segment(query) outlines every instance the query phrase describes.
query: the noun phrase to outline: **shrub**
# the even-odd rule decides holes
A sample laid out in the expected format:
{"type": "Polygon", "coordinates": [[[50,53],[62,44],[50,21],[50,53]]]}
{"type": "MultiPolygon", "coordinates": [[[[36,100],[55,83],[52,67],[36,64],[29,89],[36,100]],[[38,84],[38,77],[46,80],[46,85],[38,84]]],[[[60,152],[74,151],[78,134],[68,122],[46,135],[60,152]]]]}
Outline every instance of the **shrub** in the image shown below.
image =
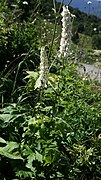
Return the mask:
{"type": "Polygon", "coordinates": [[[101,49],[101,34],[96,34],[92,36],[92,47],[96,49],[101,49]]]}

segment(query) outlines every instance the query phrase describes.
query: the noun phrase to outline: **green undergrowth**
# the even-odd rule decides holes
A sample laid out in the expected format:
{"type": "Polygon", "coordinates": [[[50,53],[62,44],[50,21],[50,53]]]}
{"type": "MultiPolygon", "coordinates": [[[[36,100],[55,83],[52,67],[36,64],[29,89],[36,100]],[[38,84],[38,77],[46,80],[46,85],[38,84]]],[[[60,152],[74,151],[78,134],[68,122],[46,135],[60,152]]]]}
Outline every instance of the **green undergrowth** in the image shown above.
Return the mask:
{"type": "MultiPolygon", "coordinates": [[[[77,72],[77,66],[78,62],[95,62],[96,58],[98,63],[101,56],[94,56],[91,42],[92,40],[90,36],[79,34],[79,39],[76,40],[77,44],[73,43],[70,55],[67,59],[61,58],[57,58],[61,34],[61,26],[60,15],[55,12],[55,1],[45,4],[43,0],[32,1],[26,4],[26,1],[5,1],[1,0],[0,5],[1,9],[0,10],[0,60],[1,64],[0,69],[0,180],[72,180],[100,180],[101,174],[101,93],[100,82],[95,82],[92,80],[84,78],[77,72]],[[39,73],[40,55],[40,49],[44,45],[48,59],[49,70],[48,77],[48,83],[46,87],[36,88],[35,87],[39,73]],[[51,14],[48,15],[50,10],[51,14]]],[[[59,8],[61,11],[61,7],[59,4],[59,8]]]]}
{"type": "Polygon", "coordinates": [[[92,37],[84,34],[79,33],[79,37],[80,39],[78,45],[80,48],[90,49],[91,51],[92,47],[92,37]]]}
{"type": "Polygon", "coordinates": [[[101,159],[101,120],[101,101],[100,103],[101,91],[94,91],[92,86],[86,81],[82,81],[77,72],[74,64],[68,64],[64,70],[59,71],[54,75],[51,74],[51,80],[49,83],[47,88],[43,90],[32,91],[36,94],[37,100],[32,96],[30,102],[22,101],[21,100],[15,104],[13,103],[0,109],[0,179],[3,180],[15,179],[26,180],[31,179],[42,180],[55,179],[53,180],[61,179],[65,180],[70,179],[83,179],[81,180],[90,179],[100,179],[101,173],[100,169],[101,159]]]}

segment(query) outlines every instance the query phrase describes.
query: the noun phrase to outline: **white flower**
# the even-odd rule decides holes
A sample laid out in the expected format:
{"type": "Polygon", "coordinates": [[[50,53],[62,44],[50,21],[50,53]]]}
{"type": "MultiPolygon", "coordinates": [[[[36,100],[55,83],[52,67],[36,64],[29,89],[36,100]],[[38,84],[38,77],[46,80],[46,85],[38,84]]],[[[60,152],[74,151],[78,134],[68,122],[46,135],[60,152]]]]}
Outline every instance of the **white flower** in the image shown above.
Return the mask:
{"type": "Polygon", "coordinates": [[[23,1],[24,6],[25,5],[28,5],[28,2],[27,1],[23,1]]]}
{"type": "Polygon", "coordinates": [[[41,47],[40,58],[40,68],[39,77],[36,82],[35,86],[35,90],[37,88],[43,87],[43,88],[47,86],[48,76],[48,60],[47,55],[45,49],[45,47],[41,47]]]}
{"type": "Polygon", "coordinates": [[[92,29],[95,31],[98,29],[96,28],[92,29]]]}
{"type": "Polygon", "coordinates": [[[77,17],[73,14],[71,14],[71,17],[73,18],[77,17]]]}
{"type": "Polygon", "coordinates": [[[101,139],[101,134],[99,134],[98,137],[98,139],[101,139]]]}
{"type": "Polygon", "coordinates": [[[61,55],[65,57],[69,55],[71,45],[72,41],[71,42],[72,32],[72,27],[71,16],[70,12],[68,8],[68,6],[63,6],[63,10],[61,14],[62,16],[62,21],[61,19],[62,23],[62,30],[60,43],[59,56],[60,58],[61,56],[61,55]]]}

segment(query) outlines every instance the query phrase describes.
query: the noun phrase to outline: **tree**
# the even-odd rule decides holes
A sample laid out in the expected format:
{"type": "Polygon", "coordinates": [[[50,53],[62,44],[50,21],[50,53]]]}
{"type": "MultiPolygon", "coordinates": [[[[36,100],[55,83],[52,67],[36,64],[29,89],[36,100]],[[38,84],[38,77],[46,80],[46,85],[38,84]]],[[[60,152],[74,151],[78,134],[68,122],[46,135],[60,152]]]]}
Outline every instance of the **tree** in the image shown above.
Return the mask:
{"type": "Polygon", "coordinates": [[[96,49],[101,49],[101,34],[96,34],[92,36],[92,47],[96,49]]]}

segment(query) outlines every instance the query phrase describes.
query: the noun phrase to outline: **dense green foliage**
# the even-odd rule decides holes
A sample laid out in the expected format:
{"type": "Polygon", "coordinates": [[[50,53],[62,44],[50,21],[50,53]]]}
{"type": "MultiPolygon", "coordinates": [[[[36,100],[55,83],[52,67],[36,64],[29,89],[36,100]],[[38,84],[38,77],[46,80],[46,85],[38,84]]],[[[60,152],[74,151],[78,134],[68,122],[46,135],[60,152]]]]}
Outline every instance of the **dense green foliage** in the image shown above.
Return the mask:
{"type": "Polygon", "coordinates": [[[92,40],[92,44],[93,48],[97,49],[101,49],[101,42],[100,44],[101,40],[101,34],[95,34],[97,35],[93,35],[92,40]]]}
{"type": "MultiPolygon", "coordinates": [[[[51,179],[56,180],[65,180],[70,179],[79,180],[100,180],[101,174],[101,100],[101,89],[98,82],[85,78],[84,80],[77,70],[77,59],[81,58],[79,54],[72,51],[71,55],[66,59],[56,57],[59,41],[61,28],[60,24],[60,17],[61,7],[60,3],[53,4],[54,1],[37,0],[37,1],[29,0],[27,4],[20,0],[0,0],[0,59],[1,63],[0,70],[1,71],[0,76],[0,180],[47,180],[51,179]],[[34,88],[39,71],[40,55],[40,47],[45,45],[50,67],[48,83],[47,87],[43,88],[34,88]]],[[[75,35],[73,39],[77,45],[80,37],[77,34],[84,28],[81,22],[84,20],[79,21],[81,24],[77,24],[77,19],[73,22],[74,26],[73,31],[75,35]]],[[[89,16],[82,13],[79,15],[79,11],[70,8],[72,12],[78,16],[84,18],[89,16]]],[[[97,27],[100,20],[92,16],[91,17],[96,19],[96,25],[97,27]]],[[[96,38],[99,34],[93,36],[93,43],[96,38]]],[[[77,47],[75,44],[73,48],[77,47]]]]}
{"type": "Polygon", "coordinates": [[[1,109],[0,122],[0,132],[1,136],[0,141],[1,146],[0,149],[1,158],[0,163],[0,178],[1,180],[5,177],[7,180],[16,178],[21,179],[30,179],[34,178],[39,179],[56,179],[62,177],[65,179],[100,179],[101,173],[100,169],[101,159],[101,149],[100,151],[101,143],[100,134],[101,128],[101,124],[100,120],[101,116],[101,108],[100,95],[101,95],[98,91],[94,92],[89,86],[86,81],[82,82],[78,77],[78,75],[75,69],[74,65],[68,65],[61,73],[61,75],[54,76],[52,83],[44,91],[42,96],[38,97],[37,101],[35,102],[34,98],[27,104],[20,105],[21,101],[17,104],[11,104],[5,108],[1,109]],[[33,103],[33,108],[31,107],[31,103],[33,103]]]}

